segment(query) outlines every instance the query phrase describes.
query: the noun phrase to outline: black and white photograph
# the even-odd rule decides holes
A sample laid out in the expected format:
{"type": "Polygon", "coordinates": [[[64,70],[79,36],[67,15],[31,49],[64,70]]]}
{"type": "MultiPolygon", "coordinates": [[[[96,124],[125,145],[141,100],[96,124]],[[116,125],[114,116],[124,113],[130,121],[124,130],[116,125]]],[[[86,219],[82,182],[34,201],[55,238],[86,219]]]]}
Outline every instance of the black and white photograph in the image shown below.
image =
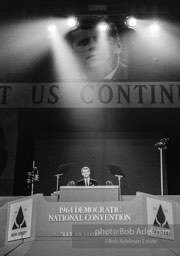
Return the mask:
{"type": "Polygon", "coordinates": [[[84,1],[31,0],[30,2],[3,0],[0,4],[0,256],[90,256],[95,254],[99,256],[169,256],[180,255],[180,84],[180,6],[178,1],[142,0],[84,1]]]}

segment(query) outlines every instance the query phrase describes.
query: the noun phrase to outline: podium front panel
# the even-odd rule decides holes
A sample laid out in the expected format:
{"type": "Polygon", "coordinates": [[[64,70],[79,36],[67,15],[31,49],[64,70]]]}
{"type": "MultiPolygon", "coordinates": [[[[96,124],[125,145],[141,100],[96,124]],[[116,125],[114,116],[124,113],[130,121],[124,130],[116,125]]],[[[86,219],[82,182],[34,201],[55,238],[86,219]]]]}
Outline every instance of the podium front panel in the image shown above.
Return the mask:
{"type": "Polygon", "coordinates": [[[60,194],[60,198],[59,200],[63,202],[85,201],[88,202],[86,201],[92,202],[90,201],[101,202],[114,201],[118,201],[118,186],[91,186],[87,187],[83,186],[62,186],[61,188],[60,186],[60,191],[59,196],[60,194]]]}

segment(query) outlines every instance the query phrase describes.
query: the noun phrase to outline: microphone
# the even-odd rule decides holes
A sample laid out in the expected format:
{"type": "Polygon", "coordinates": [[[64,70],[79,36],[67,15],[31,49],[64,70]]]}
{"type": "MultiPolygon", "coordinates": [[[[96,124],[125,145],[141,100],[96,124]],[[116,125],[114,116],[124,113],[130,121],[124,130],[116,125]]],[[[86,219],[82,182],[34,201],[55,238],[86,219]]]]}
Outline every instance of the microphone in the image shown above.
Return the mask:
{"type": "Polygon", "coordinates": [[[115,177],[123,177],[123,175],[115,175],[115,177]]]}
{"type": "Polygon", "coordinates": [[[64,175],[62,174],[58,174],[54,175],[54,176],[58,177],[64,175]]]}
{"type": "Polygon", "coordinates": [[[107,180],[106,183],[107,186],[112,186],[113,185],[112,181],[107,180]]]}
{"type": "Polygon", "coordinates": [[[75,182],[73,181],[69,181],[67,185],[68,186],[75,186],[75,182]]]}

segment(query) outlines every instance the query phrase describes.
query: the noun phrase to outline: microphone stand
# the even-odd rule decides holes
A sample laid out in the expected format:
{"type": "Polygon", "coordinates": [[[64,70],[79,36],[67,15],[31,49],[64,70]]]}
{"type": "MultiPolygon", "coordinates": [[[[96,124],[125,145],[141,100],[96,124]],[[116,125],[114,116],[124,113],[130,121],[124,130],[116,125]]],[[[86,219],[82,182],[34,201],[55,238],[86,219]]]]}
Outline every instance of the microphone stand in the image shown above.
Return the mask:
{"type": "Polygon", "coordinates": [[[119,183],[118,191],[118,201],[122,201],[122,197],[121,188],[121,178],[124,176],[120,175],[116,175],[114,176],[118,178],[118,185],[119,183]]]}
{"type": "Polygon", "coordinates": [[[62,174],[57,174],[55,175],[57,178],[56,187],[56,191],[59,191],[59,184],[60,176],[64,175],[62,174]]]}
{"type": "Polygon", "coordinates": [[[59,182],[60,176],[62,176],[64,172],[68,170],[74,163],[70,163],[66,164],[63,164],[59,166],[57,170],[59,172],[63,172],[59,174],[54,175],[57,177],[56,188],[56,192],[60,191],[59,186],[59,182]]]}
{"type": "MultiPolygon", "coordinates": [[[[57,177],[56,188],[56,192],[59,192],[60,191],[59,184],[60,176],[64,175],[62,174],[56,174],[55,176],[57,177]]],[[[60,194],[58,193],[57,197],[57,201],[61,200],[60,199],[60,194]]]]}
{"type": "Polygon", "coordinates": [[[120,166],[118,165],[110,164],[106,164],[107,168],[110,170],[111,174],[112,175],[113,175],[118,178],[118,201],[121,201],[122,200],[121,185],[121,178],[124,177],[125,177],[125,176],[122,171],[120,166]]]}

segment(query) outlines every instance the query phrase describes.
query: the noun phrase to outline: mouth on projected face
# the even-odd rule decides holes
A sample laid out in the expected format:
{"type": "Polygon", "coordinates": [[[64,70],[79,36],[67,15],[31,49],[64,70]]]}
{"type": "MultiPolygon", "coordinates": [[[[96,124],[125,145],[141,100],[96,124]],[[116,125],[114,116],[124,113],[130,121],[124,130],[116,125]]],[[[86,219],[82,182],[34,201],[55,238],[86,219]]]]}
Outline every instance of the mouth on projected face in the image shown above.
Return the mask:
{"type": "Polygon", "coordinates": [[[95,53],[93,53],[91,54],[86,57],[86,61],[89,63],[94,62],[101,62],[105,61],[105,58],[103,54],[95,53]]]}

